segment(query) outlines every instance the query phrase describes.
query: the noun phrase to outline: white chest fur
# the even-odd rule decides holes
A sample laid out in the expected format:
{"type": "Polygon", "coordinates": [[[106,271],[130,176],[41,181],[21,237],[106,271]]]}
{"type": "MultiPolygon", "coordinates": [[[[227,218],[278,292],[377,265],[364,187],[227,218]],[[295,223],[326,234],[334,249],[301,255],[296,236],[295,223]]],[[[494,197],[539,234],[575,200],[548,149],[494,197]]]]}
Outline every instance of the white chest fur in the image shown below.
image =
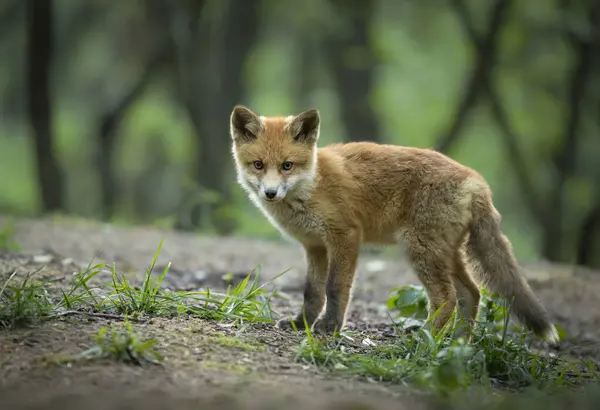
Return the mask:
{"type": "Polygon", "coordinates": [[[283,235],[296,240],[304,244],[321,244],[324,234],[322,219],[312,213],[308,212],[304,201],[298,200],[286,200],[276,203],[270,203],[262,201],[257,198],[256,202],[265,215],[269,220],[283,235]]]}

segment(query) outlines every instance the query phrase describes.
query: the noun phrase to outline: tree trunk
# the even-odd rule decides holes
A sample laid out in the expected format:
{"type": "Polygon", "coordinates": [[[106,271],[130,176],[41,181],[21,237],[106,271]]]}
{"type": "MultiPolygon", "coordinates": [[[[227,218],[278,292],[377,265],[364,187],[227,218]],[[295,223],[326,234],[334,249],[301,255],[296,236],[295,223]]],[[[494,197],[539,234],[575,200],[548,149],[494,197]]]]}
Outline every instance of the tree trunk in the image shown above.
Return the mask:
{"type": "Polygon", "coordinates": [[[34,135],[36,161],[38,177],[41,188],[41,196],[43,211],[48,212],[56,211],[63,208],[63,181],[60,169],[52,145],[53,139],[50,88],[51,70],[53,50],[53,0],[28,0],[27,5],[27,68],[28,90],[28,112],[34,135]]]}
{"type": "Polygon", "coordinates": [[[238,2],[230,2],[222,22],[220,41],[216,42],[218,46],[211,50],[215,63],[212,67],[209,83],[213,86],[210,93],[206,94],[204,123],[205,129],[200,150],[199,174],[198,179],[202,186],[219,193],[221,200],[210,212],[213,226],[220,234],[231,234],[237,225],[232,211],[232,200],[233,162],[230,152],[230,139],[227,134],[230,114],[234,105],[245,103],[245,91],[243,81],[245,63],[257,40],[259,29],[260,0],[245,0],[238,2]]]}
{"type": "MultiPolygon", "coordinates": [[[[232,202],[233,164],[230,151],[230,139],[228,133],[229,116],[235,104],[242,103],[244,99],[243,74],[245,61],[257,39],[259,24],[259,12],[260,0],[245,0],[238,2],[229,2],[222,18],[218,20],[215,27],[210,27],[208,21],[200,21],[196,18],[190,20],[188,42],[179,52],[180,95],[185,105],[198,138],[196,180],[205,194],[209,194],[209,198],[200,199],[199,204],[192,198],[196,197],[192,192],[187,200],[191,209],[183,210],[191,213],[191,227],[181,221],[178,226],[184,229],[193,227],[208,228],[208,223],[220,234],[230,234],[236,229],[236,223],[232,210],[232,202]]],[[[202,9],[202,3],[191,3],[191,10],[197,15],[202,9]]]]}
{"type": "Polygon", "coordinates": [[[562,144],[554,160],[556,174],[556,180],[548,203],[552,204],[544,225],[542,253],[547,260],[565,262],[570,259],[569,252],[565,252],[565,228],[564,219],[565,207],[564,188],[569,178],[573,176],[576,167],[575,163],[578,149],[583,108],[590,79],[592,72],[594,55],[599,51],[597,34],[600,27],[600,5],[596,2],[589,11],[588,19],[592,34],[591,38],[581,39],[573,34],[569,35],[571,44],[576,51],[576,56],[568,91],[567,102],[568,111],[562,144]]]}
{"type": "Polygon", "coordinates": [[[155,51],[154,55],[151,56],[142,74],[138,77],[137,81],[116,105],[109,111],[105,113],[101,120],[98,145],[99,145],[99,155],[98,166],[100,175],[102,196],[102,215],[104,220],[110,220],[114,215],[116,204],[116,193],[117,180],[113,170],[112,163],[117,133],[123,119],[132,105],[135,103],[146,88],[156,70],[168,61],[169,53],[169,46],[162,46],[155,51]]]}
{"type": "Polygon", "coordinates": [[[593,268],[598,259],[597,255],[594,253],[595,237],[600,231],[600,202],[598,202],[594,208],[588,213],[582,225],[578,240],[578,244],[576,262],[577,265],[587,266],[593,268]]]}
{"type": "Polygon", "coordinates": [[[329,35],[328,41],[329,64],[332,77],[336,87],[340,105],[342,121],[345,127],[347,141],[381,141],[380,126],[370,102],[370,93],[373,87],[375,59],[369,41],[369,25],[371,21],[376,3],[370,0],[334,0],[337,10],[349,27],[345,32],[336,32],[329,35]]]}

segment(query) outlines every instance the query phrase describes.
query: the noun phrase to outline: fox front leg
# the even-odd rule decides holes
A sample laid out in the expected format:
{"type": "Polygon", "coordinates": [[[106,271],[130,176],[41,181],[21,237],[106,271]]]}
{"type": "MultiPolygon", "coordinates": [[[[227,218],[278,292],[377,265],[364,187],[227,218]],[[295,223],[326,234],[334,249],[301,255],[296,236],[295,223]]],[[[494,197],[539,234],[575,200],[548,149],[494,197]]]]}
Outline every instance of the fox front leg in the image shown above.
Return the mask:
{"type": "Polygon", "coordinates": [[[349,305],[358,257],[360,244],[359,232],[351,231],[350,232],[334,237],[330,244],[329,255],[329,270],[326,286],[326,291],[327,301],[325,315],[314,323],[313,329],[315,333],[330,334],[342,330],[345,324],[346,313],[349,305]]]}
{"type": "Polygon", "coordinates": [[[305,329],[305,320],[309,327],[312,326],[320,314],[325,304],[326,292],[326,284],[328,272],[328,255],[326,246],[305,246],[305,254],[307,269],[304,290],[304,299],[302,309],[294,319],[282,319],[277,323],[277,327],[284,329],[289,329],[294,326],[297,329],[305,329]]]}

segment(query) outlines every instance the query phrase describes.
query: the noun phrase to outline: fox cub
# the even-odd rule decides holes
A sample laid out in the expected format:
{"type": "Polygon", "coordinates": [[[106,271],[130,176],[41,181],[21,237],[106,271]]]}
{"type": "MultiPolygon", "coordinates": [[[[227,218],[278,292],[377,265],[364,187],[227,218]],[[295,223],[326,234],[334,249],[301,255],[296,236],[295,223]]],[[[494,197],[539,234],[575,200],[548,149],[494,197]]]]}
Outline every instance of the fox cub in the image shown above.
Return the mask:
{"type": "MultiPolygon", "coordinates": [[[[518,267],[509,241],[500,230],[500,215],[493,205],[490,188],[481,175],[442,154],[432,150],[364,142],[357,142],[317,147],[320,130],[320,113],[314,109],[283,117],[264,117],[243,106],[234,106],[230,119],[230,131],[238,181],[268,220],[286,236],[296,240],[303,246],[307,267],[303,306],[293,323],[300,329],[304,327],[303,317],[316,333],[329,333],[343,328],[351,294],[361,244],[403,244],[408,259],[427,292],[429,316],[440,309],[432,324],[438,331],[448,321],[457,305],[462,317],[470,328],[478,312],[480,293],[474,278],[490,289],[512,300],[512,311],[516,318],[536,334],[551,342],[558,341],[558,335],[543,305],[538,301],[518,267]]],[[[281,328],[291,327],[291,320],[280,320],[277,325],[281,328]]]]}

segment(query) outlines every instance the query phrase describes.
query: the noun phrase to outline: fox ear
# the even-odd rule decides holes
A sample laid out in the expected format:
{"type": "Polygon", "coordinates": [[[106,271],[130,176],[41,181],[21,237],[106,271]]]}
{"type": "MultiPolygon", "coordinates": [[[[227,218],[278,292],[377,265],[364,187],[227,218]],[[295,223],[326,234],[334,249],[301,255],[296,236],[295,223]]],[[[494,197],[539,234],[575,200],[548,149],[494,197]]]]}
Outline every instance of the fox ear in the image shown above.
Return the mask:
{"type": "Polygon", "coordinates": [[[300,143],[311,144],[316,143],[319,137],[320,129],[320,115],[318,110],[314,109],[310,109],[302,112],[293,118],[289,126],[290,133],[295,141],[300,143]]]}
{"type": "Polygon", "coordinates": [[[233,140],[237,142],[253,142],[262,131],[262,124],[258,115],[246,107],[241,105],[236,105],[233,110],[230,117],[230,134],[233,140]]]}

